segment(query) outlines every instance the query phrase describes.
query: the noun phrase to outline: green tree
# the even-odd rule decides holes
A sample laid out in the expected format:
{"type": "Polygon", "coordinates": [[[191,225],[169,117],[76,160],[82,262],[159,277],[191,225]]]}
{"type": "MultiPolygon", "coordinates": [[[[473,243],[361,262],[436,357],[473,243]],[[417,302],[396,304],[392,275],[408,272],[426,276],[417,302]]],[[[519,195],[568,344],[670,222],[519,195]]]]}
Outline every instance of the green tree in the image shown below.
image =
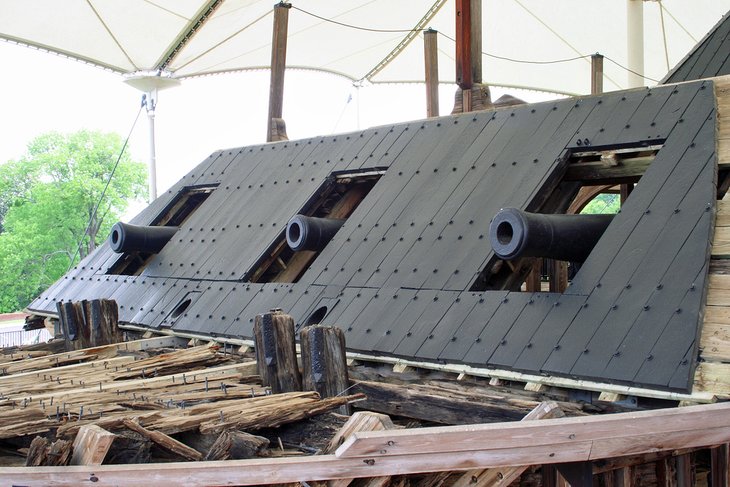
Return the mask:
{"type": "Polygon", "coordinates": [[[123,155],[96,214],[94,212],[123,146],[121,137],[116,134],[87,131],[81,131],[71,134],[48,133],[35,138],[28,146],[26,155],[19,159],[0,166],[0,276],[0,312],[16,311],[28,305],[32,299],[61,276],[73,264],[93,251],[107,236],[111,227],[124,212],[129,201],[144,197],[146,190],[146,170],[144,164],[132,161],[127,150],[123,155]]]}
{"type": "Polygon", "coordinates": [[[602,193],[595,197],[591,202],[587,204],[581,212],[583,214],[616,214],[620,208],[620,197],[618,194],[606,193],[602,193]]]}

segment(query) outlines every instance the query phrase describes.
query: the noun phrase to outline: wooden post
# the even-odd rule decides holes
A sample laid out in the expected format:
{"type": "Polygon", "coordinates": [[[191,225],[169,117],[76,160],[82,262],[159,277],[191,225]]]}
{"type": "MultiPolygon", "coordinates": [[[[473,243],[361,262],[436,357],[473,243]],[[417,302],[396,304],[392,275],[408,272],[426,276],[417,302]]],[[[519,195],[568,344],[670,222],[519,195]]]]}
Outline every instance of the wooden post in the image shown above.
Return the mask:
{"type": "MultiPolygon", "coordinates": [[[[303,373],[303,384],[304,390],[312,390],[318,392],[322,398],[337,396],[349,387],[349,382],[346,358],[346,350],[344,333],[338,327],[315,325],[304,328],[300,333],[303,373]]],[[[340,408],[340,412],[347,415],[351,413],[349,405],[345,405],[340,408]]]]}
{"type": "Polygon", "coordinates": [[[591,55],[591,95],[599,94],[603,93],[603,63],[604,57],[600,54],[596,53],[596,54],[591,55]]]}
{"type": "Polygon", "coordinates": [[[272,41],[271,68],[269,107],[267,125],[267,142],[271,142],[280,139],[275,136],[273,128],[277,126],[283,114],[283,97],[286,60],[288,25],[288,13],[292,5],[282,2],[274,6],[274,17],[272,41]]]}
{"type": "Polygon", "coordinates": [[[458,86],[453,113],[463,113],[478,109],[488,108],[491,104],[488,90],[481,86],[482,80],[482,71],[481,56],[482,52],[481,17],[481,0],[456,0],[456,50],[455,54],[456,70],[456,79],[458,86]]]}
{"type": "Polygon", "coordinates": [[[632,467],[623,467],[616,470],[614,474],[614,487],[631,487],[634,485],[633,478],[633,474],[632,467]]]}
{"type": "Polygon", "coordinates": [[[676,462],[677,476],[677,483],[679,487],[686,487],[694,485],[694,475],[692,461],[692,453],[688,453],[677,456],[676,462]]]}
{"type": "Polygon", "coordinates": [[[292,317],[284,313],[279,309],[274,309],[267,313],[256,316],[254,326],[254,338],[258,372],[261,377],[263,386],[270,386],[273,393],[302,391],[302,380],[298,366],[295,345],[295,336],[294,321],[292,317]]]}
{"type": "Polygon", "coordinates": [[[83,324],[83,316],[80,307],[76,306],[70,301],[57,302],[57,310],[65,342],[66,350],[69,351],[82,348],[80,345],[80,329],[83,324]]]}
{"type": "Polygon", "coordinates": [[[439,95],[438,58],[437,41],[438,31],[431,29],[427,29],[424,33],[425,75],[427,106],[427,117],[435,117],[439,116],[439,95]]]}
{"type": "Polygon", "coordinates": [[[469,47],[471,62],[471,78],[473,84],[482,84],[482,0],[470,0],[470,30],[471,30],[469,47]]]}
{"type": "Polygon", "coordinates": [[[459,87],[463,90],[470,90],[473,84],[472,76],[471,53],[471,6],[472,0],[456,0],[456,44],[455,48],[456,66],[456,80],[459,87]]]}
{"type": "Polygon", "coordinates": [[[712,487],[728,487],[729,483],[729,472],[730,464],[728,461],[728,444],[723,444],[711,449],[711,483],[712,487]]]}

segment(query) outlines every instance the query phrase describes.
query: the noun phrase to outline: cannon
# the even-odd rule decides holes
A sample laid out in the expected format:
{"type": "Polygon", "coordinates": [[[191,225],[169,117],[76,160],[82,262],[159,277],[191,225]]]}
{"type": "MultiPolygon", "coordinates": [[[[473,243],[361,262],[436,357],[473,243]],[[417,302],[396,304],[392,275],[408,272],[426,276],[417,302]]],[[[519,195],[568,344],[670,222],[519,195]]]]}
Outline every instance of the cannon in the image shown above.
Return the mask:
{"type": "Polygon", "coordinates": [[[333,237],[343,224],[345,220],[341,219],[336,219],[312,217],[299,214],[291,218],[287,224],[286,233],[287,243],[292,250],[297,251],[306,250],[321,251],[333,237]]]}
{"type": "Polygon", "coordinates": [[[542,214],[532,213],[513,208],[506,208],[497,213],[490,224],[489,233],[491,245],[496,255],[503,260],[510,260],[522,257],[541,257],[580,263],[584,262],[612,220],[615,215],[601,214],[588,215],[542,214]]]}
{"type": "Polygon", "coordinates": [[[121,222],[117,222],[112,227],[109,239],[110,246],[115,253],[123,253],[137,251],[152,254],[159,253],[177,231],[179,227],[171,226],[140,226],[121,222]]]}

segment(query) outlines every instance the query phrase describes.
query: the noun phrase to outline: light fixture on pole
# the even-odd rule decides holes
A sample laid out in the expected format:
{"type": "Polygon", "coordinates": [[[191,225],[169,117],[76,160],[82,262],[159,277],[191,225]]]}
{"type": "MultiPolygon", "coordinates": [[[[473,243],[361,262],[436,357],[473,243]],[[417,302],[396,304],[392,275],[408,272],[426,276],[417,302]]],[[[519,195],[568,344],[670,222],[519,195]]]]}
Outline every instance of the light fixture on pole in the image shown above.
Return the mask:
{"type": "Polygon", "coordinates": [[[154,118],[158,95],[158,91],[179,85],[180,81],[170,76],[165,76],[164,73],[156,72],[151,73],[136,73],[126,78],[124,82],[133,87],[143,92],[146,96],[143,102],[146,108],[149,122],[149,146],[150,150],[149,161],[149,201],[152,202],[157,198],[157,180],[154,118]]]}

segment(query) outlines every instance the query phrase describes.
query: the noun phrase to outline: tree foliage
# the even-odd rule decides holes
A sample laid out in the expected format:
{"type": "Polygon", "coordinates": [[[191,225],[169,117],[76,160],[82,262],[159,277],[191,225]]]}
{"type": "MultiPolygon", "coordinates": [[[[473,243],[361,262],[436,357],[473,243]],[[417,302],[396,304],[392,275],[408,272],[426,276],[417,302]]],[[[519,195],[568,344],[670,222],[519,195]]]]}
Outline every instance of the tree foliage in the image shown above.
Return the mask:
{"type": "Polygon", "coordinates": [[[84,131],[66,135],[54,132],[41,135],[29,143],[26,154],[19,160],[0,165],[0,297],[0,312],[16,311],[28,305],[32,299],[61,276],[73,264],[93,251],[106,237],[111,227],[124,212],[129,201],[143,197],[146,191],[146,170],[144,164],[132,161],[127,150],[122,156],[96,215],[94,212],[124,143],[118,134],[84,131]]]}
{"type": "Polygon", "coordinates": [[[602,193],[597,196],[587,204],[581,212],[583,214],[616,214],[620,208],[620,197],[618,194],[606,193],[602,193]]]}

